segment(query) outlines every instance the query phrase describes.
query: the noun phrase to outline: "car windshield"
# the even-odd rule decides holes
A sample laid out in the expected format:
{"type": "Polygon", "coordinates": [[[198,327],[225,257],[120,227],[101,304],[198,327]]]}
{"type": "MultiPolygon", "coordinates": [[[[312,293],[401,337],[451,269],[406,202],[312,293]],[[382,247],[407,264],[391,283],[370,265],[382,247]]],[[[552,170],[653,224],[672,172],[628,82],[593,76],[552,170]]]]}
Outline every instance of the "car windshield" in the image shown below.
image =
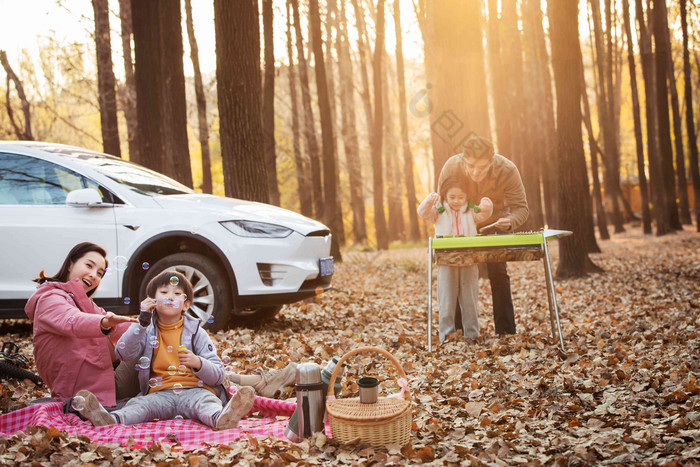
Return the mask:
{"type": "Polygon", "coordinates": [[[146,195],[174,195],[195,193],[195,191],[182,184],[159,173],[134,163],[111,156],[75,148],[48,146],[41,149],[51,152],[64,155],[81,161],[109,178],[134,191],[146,195]]]}

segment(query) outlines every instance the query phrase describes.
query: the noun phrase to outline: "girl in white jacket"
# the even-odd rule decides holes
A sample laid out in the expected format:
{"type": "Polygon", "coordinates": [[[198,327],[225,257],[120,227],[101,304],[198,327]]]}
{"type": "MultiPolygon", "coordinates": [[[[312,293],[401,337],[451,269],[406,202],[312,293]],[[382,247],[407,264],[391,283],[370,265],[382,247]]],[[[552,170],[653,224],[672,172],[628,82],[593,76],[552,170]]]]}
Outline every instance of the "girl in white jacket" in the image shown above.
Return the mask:
{"type": "MultiPolygon", "coordinates": [[[[476,224],[490,217],[493,209],[493,204],[489,198],[482,198],[477,207],[467,199],[466,186],[466,177],[455,175],[444,180],[440,194],[430,193],[418,208],[418,213],[427,221],[435,223],[435,237],[454,236],[473,236],[477,234],[476,224]]],[[[441,344],[449,334],[455,332],[455,317],[457,302],[460,305],[464,337],[473,338],[479,336],[478,314],[478,268],[475,264],[465,266],[438,266],[439,337],[441,344]]]]}

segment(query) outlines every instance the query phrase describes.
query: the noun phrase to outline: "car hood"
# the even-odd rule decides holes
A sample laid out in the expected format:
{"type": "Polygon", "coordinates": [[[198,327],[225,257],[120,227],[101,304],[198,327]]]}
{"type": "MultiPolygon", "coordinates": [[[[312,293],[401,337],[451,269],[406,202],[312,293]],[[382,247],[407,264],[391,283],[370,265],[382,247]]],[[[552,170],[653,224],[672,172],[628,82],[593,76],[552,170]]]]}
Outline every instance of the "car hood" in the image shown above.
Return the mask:
{"type": "Polygon", "coordinates": [[[195,210],[200,214],[208,211],[216,215],[218,221],[237,220],[249,220],[269,223],[289,228],[303,235],[307,235],[312,232],[320,230],[331,230],[321,223],[292,211],[267,204],[211,195],[200,194],[179,195],[159,196],[154,198],[159,205],[166,209],[172,209],[180,211],[195,210]]]}

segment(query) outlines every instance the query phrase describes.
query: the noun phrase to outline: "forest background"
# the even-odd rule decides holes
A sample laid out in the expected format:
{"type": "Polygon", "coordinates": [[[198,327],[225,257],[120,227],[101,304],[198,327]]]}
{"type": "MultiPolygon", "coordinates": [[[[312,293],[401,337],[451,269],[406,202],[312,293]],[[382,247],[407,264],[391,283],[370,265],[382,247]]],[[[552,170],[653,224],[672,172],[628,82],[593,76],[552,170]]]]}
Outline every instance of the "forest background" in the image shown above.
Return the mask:
{"type": "Polygon", "coordinates": [[[327,1],[271,0],[237,3],[170,0],[151,4],[122,0],[83,2],[55,1],[24,4],[3,1],[3,41],[6,92],[0,98],[0,139],[32,139],[77,145],[124,157],[160,171],[200,191],[277,204],[325,222],[334,232],[334,255],[341,260],[340,249],[386,249],[391,242],[418,242],[430,234],[414,210],[428,192],[436,190],[436,176],[445,160],[473,133],[492,138],[498,151],[516,162],[523,176],[532,213],[523,230],[546,226],[576,231],[577,239],[565,240],[559,277],[596,269],[584,255],[598,250],[593,229],[595,221],[602,239],[623,231],[625,222],[642,221],[645,233],[665,234],[691,222],[700,189],[694,123],[700,96],[696,37],[700,21],[693,1],[601,0],[580,1],[577,9],[557,12],[554,3],[536,0],[442,1],[327,1]],[[566,31],[577,43],[555,40],[555,28],[569,20],[578,30],[566,31]]]}

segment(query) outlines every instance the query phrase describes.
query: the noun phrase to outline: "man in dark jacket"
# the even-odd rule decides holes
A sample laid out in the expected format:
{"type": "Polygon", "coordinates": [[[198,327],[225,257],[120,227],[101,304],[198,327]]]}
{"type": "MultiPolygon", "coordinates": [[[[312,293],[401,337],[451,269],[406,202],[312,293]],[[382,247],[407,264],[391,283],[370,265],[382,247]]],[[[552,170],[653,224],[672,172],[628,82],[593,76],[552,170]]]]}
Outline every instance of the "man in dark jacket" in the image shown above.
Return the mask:
{"type": "MultiPolygon", "coordinates": [[[[441,171],[438,182],[438,189],[445,178],[456,171],[465,171],[467,175],[467,194],[469,200],[480,200],[483,196],[491,199],[494,207],[492,216],[478,225],[478,229],[493,224],[489,231],[512,233],[526,221],[529,213],[525,191],[518,169],[513,162],[501,155],[495,153],[494,147],[490,141],[480,136],[472,136],[465,143],[463,153],[452,156],[446,162],[441,171]]],[[[498,335],[515,333],[515,324],[510,282],[505,262],[487,264],[492,293],[495,331],[498,335]]]]}

